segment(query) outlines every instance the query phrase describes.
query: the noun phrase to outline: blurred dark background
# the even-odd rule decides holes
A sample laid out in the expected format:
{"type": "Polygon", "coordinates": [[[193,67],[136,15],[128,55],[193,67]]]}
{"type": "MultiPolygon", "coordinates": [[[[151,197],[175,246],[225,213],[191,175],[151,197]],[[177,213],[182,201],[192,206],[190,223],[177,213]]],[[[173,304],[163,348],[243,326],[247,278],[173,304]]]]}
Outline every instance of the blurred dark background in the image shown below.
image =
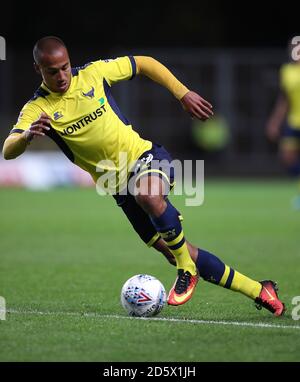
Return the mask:
{"type": "MultiPolygon", "coordinates": [[[[1,144],[14,124],[22,107],[32,96],[41,81],[32,68],[32,48],[36,40],[46,35],[56,35],[63,39],[68,47],[73,66],[78,66],[90,61],[102,58],[111,58],[124,55],[150,55],[164,63],[181,81],[213,103],[217,119],[210,125],[212,133],[204,129],[205,124],[196,125],[182,110],[181,106],[167,91],[147,79],[141,78],[117,85],[112,89],[120,107],[136,129],[143,137],[163,143],[172,153],[174,157],[190,159],[205,159],[206,175],[241,175],[268,176],[281,175],[282,171],[277,156],[277,145],[269,143],[265,136],[265,124],[274,104],[279,89],[278,72],[281,64],[289,60],[287,48],[288,41],[293,35],[300,35],[298,6],[293,2],[281,2],[247,1],[238,4],[232,1],[222,2],[211,1],[185,2],[180,1],[142,2],[133,1],[124,3],[106,2],[34,2],[18,3],[12,1],[6,4],[1,16],[0,35],[6,39],[6,61],[0,61],[0,140],[1,144]]],[[[45,140],[37,145],[32,145],[32,149],[55,149],[54,144],[45,140]]]]}

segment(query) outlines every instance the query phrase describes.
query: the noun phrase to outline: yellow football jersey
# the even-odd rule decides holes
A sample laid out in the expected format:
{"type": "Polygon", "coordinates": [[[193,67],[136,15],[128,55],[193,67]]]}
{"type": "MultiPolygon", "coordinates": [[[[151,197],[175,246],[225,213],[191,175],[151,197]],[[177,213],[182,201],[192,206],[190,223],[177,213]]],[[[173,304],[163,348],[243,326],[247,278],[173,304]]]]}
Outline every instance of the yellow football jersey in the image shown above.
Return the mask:
{"type": "Polygon", "coordinates": [[[280,74],[280,81],[281,87],[287,97],[289,105],[288,116],[288,122],[291,127],[295,128],[300,129],[300,64],[296,63],[288,63],[290,64],[285,64],[281,67],[280,74]]]}
{"type": "Polygon", "coordinates": [[[151,149],[152,145],[150,141],[142,139],[133,129],[129,121],[124,117],[112,96],[110,88],[116,82],[133,78],[136,73],[136,65],[133,56],[117,58],[113,60],[101,60],[90,63],[82,67],[72,69],[72,76],[69,89],[64,93],[55,93],[50,91],[43,82],[32,99],[23,107],[18,120],[10,133],[21,133],[30,127],[32,123],[37,120],[43,111],[51,117],[51,128],[46,134],[53,139],[68,158],[77,165],[90,173],[96,183],[100,175],[109,173],[116,174],[116,182],[114,186],[119,187],[119,191],[126,185],[129,167],[146,151],[151,149]],[[119,160],[120,156],[124,160],[119,160]]]}

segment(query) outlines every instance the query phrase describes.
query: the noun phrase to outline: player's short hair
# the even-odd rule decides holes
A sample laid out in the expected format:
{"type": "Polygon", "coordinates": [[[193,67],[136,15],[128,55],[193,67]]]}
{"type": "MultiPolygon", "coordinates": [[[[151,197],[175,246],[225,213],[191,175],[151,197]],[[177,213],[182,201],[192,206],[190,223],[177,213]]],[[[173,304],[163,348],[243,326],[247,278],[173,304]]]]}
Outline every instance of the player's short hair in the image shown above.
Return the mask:
{"type": "Polygon", "coordinates": [[[53,52],[58,49],[58,48],[63,47],[67,49],[65,43],[59,38],[55,36],[45,36],[37,41],[34,46],[33,50],[33,54],[34,62],[39,65],[41,55],[46,52],[51,54],[53,52]]]}

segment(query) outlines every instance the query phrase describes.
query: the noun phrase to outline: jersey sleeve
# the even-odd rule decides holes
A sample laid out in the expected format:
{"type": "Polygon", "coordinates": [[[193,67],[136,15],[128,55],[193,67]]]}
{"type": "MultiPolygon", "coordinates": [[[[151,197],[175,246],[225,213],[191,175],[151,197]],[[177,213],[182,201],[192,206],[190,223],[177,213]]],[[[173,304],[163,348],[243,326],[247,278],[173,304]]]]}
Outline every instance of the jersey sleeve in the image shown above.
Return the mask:
{"type": "Polygon", "coordinates": [[[113,59],[105,60],[101,60],[94,62],[94,66],[99,75],[105,78],[109,85],[111,86],[119,81],[128,80],[132,79],[136,74],[136,65],[134,57],[130,56],[126,56],[113,59]]]}
{"type": "Polygon", "coordinates": [[[39,107],[30,102],[26,103],[28,104],[25,104],[20,113],[17,121],[10,132],[10,134],[17,133],[21,133],[26,130],[30,127],[32,123],[38,119],[42,111],[39,107]]]}

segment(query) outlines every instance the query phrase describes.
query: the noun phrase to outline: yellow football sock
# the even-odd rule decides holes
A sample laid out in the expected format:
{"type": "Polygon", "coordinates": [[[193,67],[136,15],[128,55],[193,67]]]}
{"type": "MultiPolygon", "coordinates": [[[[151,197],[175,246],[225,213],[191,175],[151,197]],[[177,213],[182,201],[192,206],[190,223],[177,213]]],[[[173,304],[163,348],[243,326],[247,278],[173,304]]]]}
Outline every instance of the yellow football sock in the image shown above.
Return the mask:
{"type": "Polygon", "coordinates": [[[229,267],[230,266],[225,265],[225,270],[223,275],[220,281],[219,285],[223,286],[234,291],[237,291],[243,294],[252,299],[254,299],[258,297],[260,293],[262,286],[258,281],[253,280],[246,276],[236,271],[229,267]]]}
{"type": "Polygon", "coordinates": [[[185,271],[189,271],[192,275],[196,275],[197,271],[196,265],[195,264],[191,258],[189,252],[184,236],[183,231],[181,231],[181,232],[176,238],[171,241],[165,241],[171,252],[174,256],[176,260],[177,265],[177,269],[182,269],[185,271]]]}

